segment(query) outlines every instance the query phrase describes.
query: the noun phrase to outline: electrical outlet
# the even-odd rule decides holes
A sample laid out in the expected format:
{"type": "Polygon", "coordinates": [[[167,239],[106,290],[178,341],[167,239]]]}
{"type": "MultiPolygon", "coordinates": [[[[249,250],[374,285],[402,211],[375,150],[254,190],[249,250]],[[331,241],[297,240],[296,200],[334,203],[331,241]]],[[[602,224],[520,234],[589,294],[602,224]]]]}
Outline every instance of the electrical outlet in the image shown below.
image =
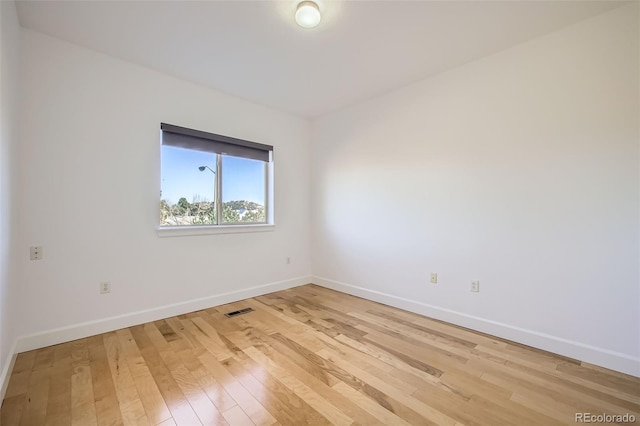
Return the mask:
{"type": "Polygon", "coordinates": [[[30,249],[30,260],[41,260],[43,256],[43,250],[42,246],[31,246],[30,249]]]}
{"type": "Polygon", "coordinates": [[[437,273],[431,273],[430,276],[430,282],[434,284],[438,283],[437,282],[437,273]]]}
{"type": "Polygon", "coordinates": [[[110,293],[111,289],[111,285],[110,282],[101,282],[100,285],[100,294],[103,294],[110,293]]]}
{"type": "Polygon", "coordinates": [[[479,282],[477,279],[476,281],[472,281],[471,284],[470,291],[473,292],[479,292],[479,282]]]}

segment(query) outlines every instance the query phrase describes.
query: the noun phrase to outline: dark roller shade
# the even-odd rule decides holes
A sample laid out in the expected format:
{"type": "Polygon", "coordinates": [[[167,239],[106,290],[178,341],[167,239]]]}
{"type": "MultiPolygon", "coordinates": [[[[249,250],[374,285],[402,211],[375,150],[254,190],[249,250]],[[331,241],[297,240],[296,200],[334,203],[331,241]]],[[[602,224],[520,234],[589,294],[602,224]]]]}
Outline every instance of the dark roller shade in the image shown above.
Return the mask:
{"type": "Polygon", "coordinates": [[[162,137],[162,144],[164,145],[207,152],[218,154],[222,154],[269,162],[273,151],[273,146],[258,143],[191,129],[164,123],[161,123],[162,137]]]}

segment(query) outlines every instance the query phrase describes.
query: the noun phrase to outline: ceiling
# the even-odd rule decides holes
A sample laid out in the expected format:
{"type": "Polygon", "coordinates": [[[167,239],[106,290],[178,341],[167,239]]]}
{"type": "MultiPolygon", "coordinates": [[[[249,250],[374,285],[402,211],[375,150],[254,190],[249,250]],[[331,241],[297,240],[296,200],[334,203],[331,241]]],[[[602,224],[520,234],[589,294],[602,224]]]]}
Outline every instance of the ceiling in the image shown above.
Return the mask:
{"type": "Polygon", "coordinates": [[[23,26],[79,45],[271,107],[306,117],[314,117],[370,98],[555,30],[625,4],[615,1],[344,1],[317,0],[324,17],[320,26],[311,30],[298,27],[293,19],[297,1],[54,1],[19,0],[17,4],[19,20],[23,26]]]}

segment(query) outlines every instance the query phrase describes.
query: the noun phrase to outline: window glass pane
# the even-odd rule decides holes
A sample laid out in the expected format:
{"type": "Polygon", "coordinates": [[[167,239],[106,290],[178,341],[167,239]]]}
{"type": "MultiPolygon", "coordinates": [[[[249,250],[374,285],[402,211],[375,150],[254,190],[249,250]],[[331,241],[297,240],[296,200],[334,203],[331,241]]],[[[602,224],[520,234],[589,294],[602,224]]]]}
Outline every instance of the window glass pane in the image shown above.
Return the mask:
{"type": "Polygon", "coordinates": [[[266,163],[261,161],[224,155],[222,155],[222,222],[227,224],[234,223],[266,223],[266,163]]]}
{"type": "Polygon", "coordinates": [[[160,226],[208,225],[215,224],[215,210],[214,206],[215,184],[216,154],[162,145],[161,154],[161,172],[162,178],[161,185],[160,226]]]}

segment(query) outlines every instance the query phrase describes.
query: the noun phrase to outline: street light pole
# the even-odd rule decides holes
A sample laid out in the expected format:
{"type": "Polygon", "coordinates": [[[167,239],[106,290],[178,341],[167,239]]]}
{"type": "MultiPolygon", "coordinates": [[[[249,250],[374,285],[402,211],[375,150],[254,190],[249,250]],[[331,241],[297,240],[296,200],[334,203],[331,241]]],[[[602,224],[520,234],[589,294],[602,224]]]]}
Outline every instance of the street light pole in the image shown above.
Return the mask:
{"type": "Polygon", "coordinates": [[[201,172],[206,170],[207,169],[213,173],[214,175],[214,190],[213,205],[214,217],[216,218],[214,222],[217,224],[217,220],[218,214],[216,210],[217,208],[217,176],[216,172],[208,166],[204,165],[205,166],[199,166],[198,168],[201,172]]]}

